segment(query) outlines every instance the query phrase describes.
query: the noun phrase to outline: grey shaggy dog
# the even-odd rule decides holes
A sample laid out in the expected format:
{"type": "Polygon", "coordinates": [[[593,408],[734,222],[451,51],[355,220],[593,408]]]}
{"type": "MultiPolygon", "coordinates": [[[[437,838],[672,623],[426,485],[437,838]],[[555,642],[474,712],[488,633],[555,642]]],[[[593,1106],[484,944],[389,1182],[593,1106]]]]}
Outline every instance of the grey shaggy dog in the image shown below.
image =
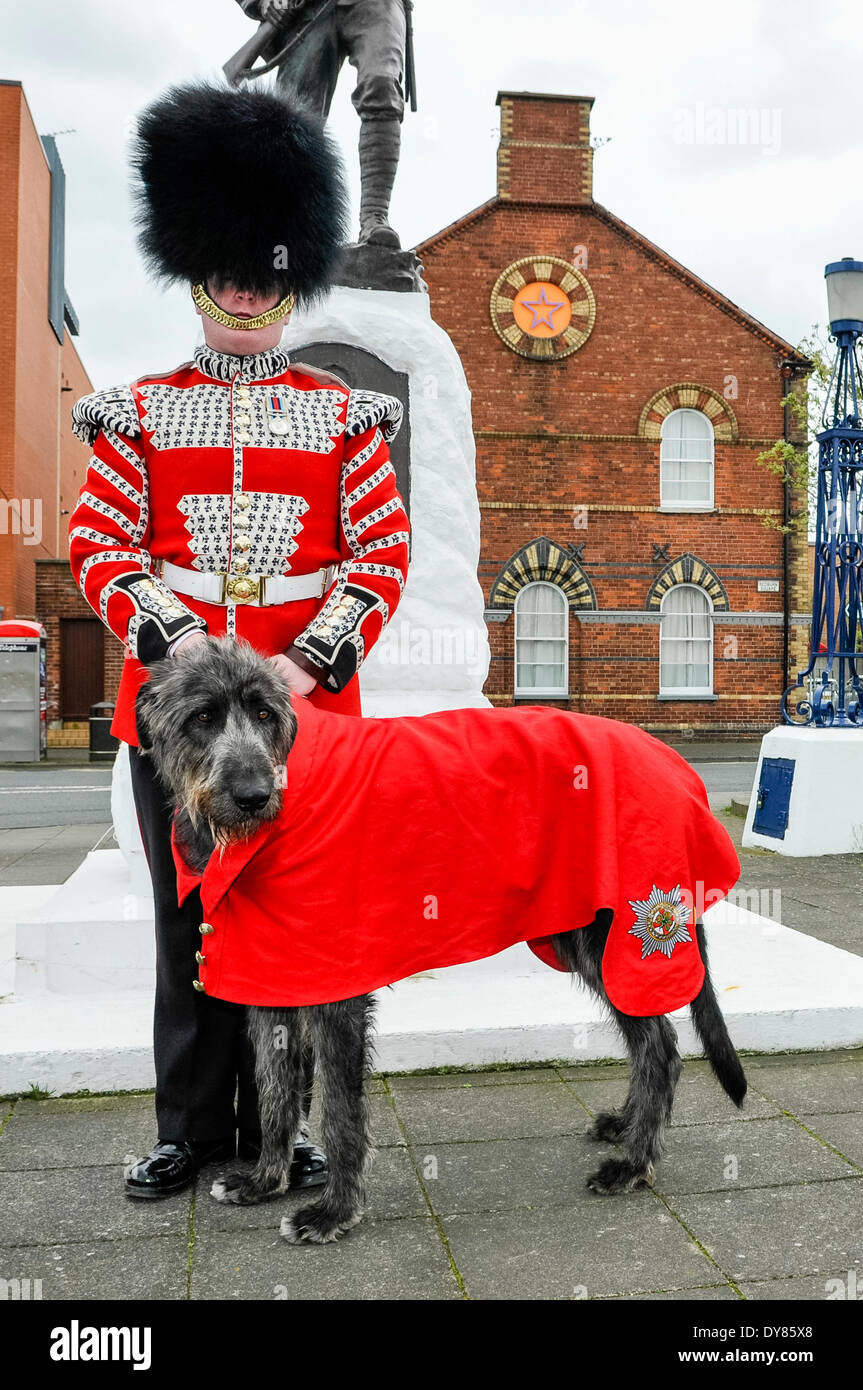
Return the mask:
{"type": "MultiPolygon", "coordinates": [[[[176,839],[187,863],[201,873],[213,852],[279,814],[285,767],[297,728],[287,688],[272,666],[246,642],[214,637],[181,659],[155,662],[137,700],[137,728],[142,751],[151,757],[177,808],[176,839]]],[[[362,1218],[366,1176],[372,1152],[366,1082],[370,1071],[374,1000],[368,995],[325,1005],[277,1008],[248,1007],[248,1028],[255,1050],[262,1133],[262,1155],[253,1169],[227,1172],[210,1189],[218,1201],[243,1205],[264,1201],[288,1191],[293,1141],[302,1125],[306,1070],[312,1052],[322,1100],[322,1143],[329,1160],[329,1179],[319,1200],[282,1219],[281,1234],[292,1243],[333,1241],[362,1218]]],[[[623,1145],[621,1155],[606,1158],[586,1182],[595,1193],[621,1192],[652,1183],[681,1068],[676,1032],[666,1017],[632,1017],[613,1008],[604,990],[600,965],[613,914],[605,909],[589,924],[553,937],[558,954],[602,1001],[623,1033],[631,1063],[631,1087],[621,1110],[598,1114],[589,1132],[595,1140],[623,1145]]],[[[718,1081],[738,1107],[748,1087],[719,1008],[709,972],[703,925],[696,922],[697,940],[706,971],[703,987],[691,1006],[693,1023],[718,1081]]]]}

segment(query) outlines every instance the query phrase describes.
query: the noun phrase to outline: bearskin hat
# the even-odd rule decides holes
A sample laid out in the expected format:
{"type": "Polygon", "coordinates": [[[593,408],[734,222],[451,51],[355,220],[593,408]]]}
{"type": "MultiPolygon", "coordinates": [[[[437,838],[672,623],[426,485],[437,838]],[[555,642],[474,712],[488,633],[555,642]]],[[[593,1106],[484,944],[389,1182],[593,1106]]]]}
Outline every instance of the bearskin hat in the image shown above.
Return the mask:
{"type": "Polygon", "coordinates": [[[325,294],[339,249],[347,241],[347,192],[339,150],[324,128],[323,121],[295,98],[264,89],[244,89],[199,82],[171,87],[141,114],[131,152],[140,246],[149,270],[164,282],[227,283],[260,294],[295,294],[298,304],[310,303],[325,294]]]}

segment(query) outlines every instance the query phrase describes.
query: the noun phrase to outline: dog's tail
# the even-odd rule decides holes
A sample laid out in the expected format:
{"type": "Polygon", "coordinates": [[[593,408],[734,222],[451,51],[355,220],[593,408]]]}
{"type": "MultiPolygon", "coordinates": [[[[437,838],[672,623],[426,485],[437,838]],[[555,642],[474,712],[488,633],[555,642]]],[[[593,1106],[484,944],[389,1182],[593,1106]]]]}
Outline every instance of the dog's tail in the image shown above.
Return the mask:
{"type": "Polygon", "coordinates": [[[697,942],[705,969],[705,978],[701,990],[691,1004],[691,1014],[694,1026],[716,1078],[737,1107],[741,1107],[747,1090],[747,1081],[739,1058],[734,1048],[718,1003],[710,973],[706,944],[706,937],[703,925],[700,921],[696,923],[697,942]]]}

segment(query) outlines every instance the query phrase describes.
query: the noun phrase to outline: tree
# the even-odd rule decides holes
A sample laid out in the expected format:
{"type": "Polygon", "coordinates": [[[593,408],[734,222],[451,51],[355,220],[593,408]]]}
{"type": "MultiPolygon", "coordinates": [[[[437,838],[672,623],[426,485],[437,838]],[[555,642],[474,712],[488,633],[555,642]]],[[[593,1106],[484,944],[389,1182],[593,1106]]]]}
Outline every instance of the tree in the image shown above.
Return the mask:
{"type": "Polygon", "coordinates": [[[757,461],[790,485],[793,498],[806,499],[805,506],[792,507],[788,523],[768,516],[763,519],[765,526],[785,532],[804,529],[808,539],[813,539],[817,499],[818,459],[817,433],[823,428],[822,420],[830,377],[832,352],[829,333],[816,323],[799,343],[797,351],[809,364],[809,377],[792,377],[783,404],[788,406],[791,439],[782,438],[757,456],[757,461]]]}

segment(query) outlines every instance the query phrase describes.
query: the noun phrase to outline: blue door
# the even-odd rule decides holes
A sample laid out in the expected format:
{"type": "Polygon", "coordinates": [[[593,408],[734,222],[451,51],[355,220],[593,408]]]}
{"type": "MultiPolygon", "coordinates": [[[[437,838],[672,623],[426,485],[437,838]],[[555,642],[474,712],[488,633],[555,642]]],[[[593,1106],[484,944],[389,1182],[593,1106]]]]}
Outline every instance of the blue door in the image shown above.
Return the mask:
{"type": "Polygon", "coordinates": [[[763,758],[753,828],[756,833],[776,838],[783,839],[787,830],[790,800],[795,764],[794,760],[779,758],[763,758]]]}

